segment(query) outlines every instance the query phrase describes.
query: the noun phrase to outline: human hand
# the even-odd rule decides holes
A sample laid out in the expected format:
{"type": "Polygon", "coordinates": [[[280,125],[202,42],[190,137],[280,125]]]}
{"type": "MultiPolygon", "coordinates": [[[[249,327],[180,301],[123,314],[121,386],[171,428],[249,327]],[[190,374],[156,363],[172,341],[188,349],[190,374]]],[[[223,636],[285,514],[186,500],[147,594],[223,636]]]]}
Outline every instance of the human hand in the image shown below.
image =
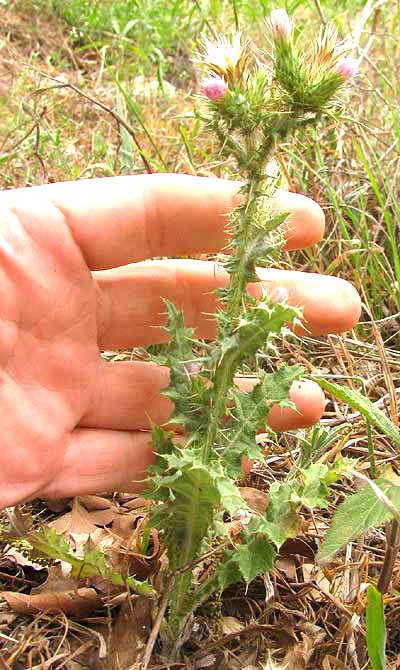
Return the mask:
{"type": "MultiPolygon", "coordinates": [[[[148,429],[151,423],[167,423],[172,408],[169,400],[159,393],[168,383],[168,370],[146,362],[107,362],[100,357],[100,350],[140,346],[162,341],[165,337],[162,296],[184,310],[187,324],[196,328],[199,337],[212,338],[215,326],[207,314],[214,313],[216,300],[212,291],[227,282],[227,276],[211,262],[188,260],[145,261],[150,257],[187,255],[221,250],[227,243],[226,214],[235,203],[238,183],[221,180],[162,174],[110,178],[0,192],[0,412],[2,418],[0,464],[0,508],[39,496],[53,498],[110,490],[136,490],[153,460],[148,429]]],[[[361,301],[351,285],[340,279],[310,274],[260,269],[260,276],[267,291],[280,286],[287,287],[290,303],[304,307],[305,326],[313,335],[349,330],[358,320],[361,301]]],[[[291,211],[286,234],[287,250],[299,249],[319,241],[325,227],[321,209],[306,197],[278,192],[275,205],[277,211],[291,211]]],[[[324,394],[312,381],[295,382],[290,393],[298,411],[272,408],[267,420],[276,431],[308,426],[318,420],[324,408],[324,394]]],[[[252,288],[261,293],[260,285],[252,288]]]]}

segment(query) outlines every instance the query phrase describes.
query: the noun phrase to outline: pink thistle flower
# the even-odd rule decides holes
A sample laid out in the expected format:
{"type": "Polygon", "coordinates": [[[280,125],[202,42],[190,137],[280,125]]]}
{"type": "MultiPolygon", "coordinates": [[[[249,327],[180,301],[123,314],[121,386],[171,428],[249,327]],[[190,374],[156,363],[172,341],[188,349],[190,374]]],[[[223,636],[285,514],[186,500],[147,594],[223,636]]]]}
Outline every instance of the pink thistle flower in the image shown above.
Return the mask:
{"type": "Polygon", "coordinates": [[[220,99],[225,96],[228,90],[228,85],[224,78],[220,76],[208,76],[202,83],[202,92],[204,96],[211,100],[215,101],[220,99]]]}
{"type": "Polygon", "coordinates": [[[268,24],[273,39],[276,43],[280,42],[289,43],[292,37],[293,24],[285,9],[281,8],[271,12],[268,24]]]}
{"type": "Polygon", "coordinates": [[[272,290],[269,296],[271,301],[277,303],[287,302],[289,294],[287,288],[280,286],[282,287],[277,287],[272,290]]]}
{"type": "Polygon", "coordinates": [[[191,373],[193,376],[197,376],[198,375],[200,371],[200,367],[197,363],[193,362],[191,365],[191,373]]]}
{"type": "Polygon", "coordinates": [[[347,81],[354,77],[358,69],[358,63],[354,58],[350,57],[343,57],[338,63],[336,67],[336,73],[342,78],[347,81]]]}

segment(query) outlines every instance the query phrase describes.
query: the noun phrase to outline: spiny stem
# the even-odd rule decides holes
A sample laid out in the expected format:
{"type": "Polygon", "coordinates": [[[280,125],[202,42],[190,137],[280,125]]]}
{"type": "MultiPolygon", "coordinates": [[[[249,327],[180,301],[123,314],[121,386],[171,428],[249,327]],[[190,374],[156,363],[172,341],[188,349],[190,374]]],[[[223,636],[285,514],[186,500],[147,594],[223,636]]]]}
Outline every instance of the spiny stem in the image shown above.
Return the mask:
{"type": "MultiPolygon", "coordinates": [[[[243,297],[246,290],[246,277],[245,266],[246,258],[244,252],[250,240],[251,228],[257,209],[257,198],[255,194],[259,189],[259,183],[254,180],[251,184],[243,212],[238,218],[235,234],[235,254],[238,259],[237,271],[230,275],[230,286],[226,301],[226,319],[224,323],[230,325],[230,332],[219,332],[219,338],[229,336],[236,325],[242,309],[243,297]]],[[[202,450],[202,461],[204,465],[208,463],[221,425],[221,421],[226,411],[228,393],[232,383],[235,370],[230,357],[224,356],[216,369],[214,379],[214,391],[213,395],[214,403],[210,411],[210,419],[208,432],[202,450]]]]}

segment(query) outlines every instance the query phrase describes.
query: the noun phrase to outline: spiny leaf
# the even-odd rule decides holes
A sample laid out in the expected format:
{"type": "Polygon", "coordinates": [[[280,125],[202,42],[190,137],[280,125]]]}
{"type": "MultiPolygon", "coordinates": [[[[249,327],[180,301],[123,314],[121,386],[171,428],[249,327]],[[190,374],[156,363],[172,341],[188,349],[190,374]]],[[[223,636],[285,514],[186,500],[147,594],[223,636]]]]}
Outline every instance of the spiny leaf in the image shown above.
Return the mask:
{"type": "Polygon", "coordinates": [[[233,481],[228,478],[221,472],[221,476],[216,477],[215,481],[219,492],[223,508],[232,516],[240,509],[246,506],[246,505],[241,496],[238,488],[233,481]]]}
{"type": "Polygon", "coordinates": [[[36,531],[30,534],[29,539],[35,550],[47,556],[69,563],[72,567],[77,569],[81,566],[82,560],[75,555],[63,534],[58,534],[54,529],[47,527],[43,527],[40,531],[36,531]]]}
{"type": "Polygon", "coordinates": [[[292,498],[297,482],[289,483],[282,483],[274,482],[270,487],[266,518],[262,520],[260,529],[265,532],[279,549],[286,539],[290,537],[296,537],[301,527],[301,519],[298,512],[300,505],[299,501],[294,501],[292,498]]]}
{"type": "MultiPolygon", "coordinates": [[[[368,484],[349,497],[338,507],[331,524],[326,534],[322,545],[317,555],[317,559],[321,562],[329,561],[342,547],[355,538],[367,532],[370,528],[378,526],[394,517],[383,502],[379,500],[372,488],[368,484]]],[[[384,479],[380,479],[373,481],[397,508],[400,509],[400,486],[384,479]]]]}
{"type": "Polygon", "coordinates": [[[40,531],[36,531],[29,536],[29,540],[37,551],[58,560],[64,561],[70,564],[72,568],[71,575],[80,579],[89,578],[95,576],[101,576],[109,579],[113,584],[120,585],[127,585],[135,592],[141,595],[156,596],[156,591],[146,582],[141,582],[131,577],[123,577],[117,572],[112,570],[107,558],[105,554],[92,543],[89,539],[84,548],[84,558],[78,558],[72,550],[65,538],[63,534],[57,534],[53,528],[43,527],[40,531]]]}
{"type": "Polygon", "coordinates": [[[347,464],[344,460],[338,459],[333,466],[314,464],[305,469],[300,469],[300,472],[303,474],[304,480],[303,486],[299,487],[298,494],[299,501],[307,508],[312,509],[316,507],[325,508],[327,507],[326,499],[329,493],[328,486],[338,480],[343,472],[347,470],[347,464]]]}
{"type": "Polygon", "coordinates": [[[326,507],[326,501],[329,491],[328,486],[339,478],[348,468],[346,461],[338,460],[331,466],[313,464],[305,469],[298,469],[303,477],[303,481],[294,478],[282,483],[274,482],[270,487],[266,518],[262,520],[262,529],[276,545],[279,549],[286,539],[297,535],[301,527],[301,518],[299,513],[301,506],[309,508],[320,507],[326,507]]]}
{"type": "Polygon", "coordinates": [[[371,665],[371,670],[386,670],[386,665],[385,649],[386,641],[386,627],[385,623],[383,602],[381,593],[376,589],[374,585],[369,585],[367,592],[368,603],[366,609],[366,633],[368,654],[371,665]]]}
{"type": "Polygon", "coordinates": [[[250,582],[256,577],[261,574],[269,572],[274,568],[274,561],[276,554],[271,545],[264,536],[260,535],[251,537],[246,544],[238,545],[233,555],[232,560],[237,563],[241,575],[246,582],[250,582]]]}
{"type": "Polygon", "coordinates": [[[214,506],[220,502],[220,494],[212,474],[200,463],[193,462],[188,465],[183,465],[170,475],[157,478],[158,489],[154,498],[167,500],[163,506],[155,506],[151,521],[154,526],[164,530],[164,537],[168,550],[171,571],[191,561],[196,555],[212,521],[214,506]]]}
{"type": "Polygon", "coordinates": [[[360,411],[369,421],[387,435],[388,438],[398,447],[400,447],[400,434],[389,418],[368,399],[361,393],[320,378],[321,377],[313,377],[313,380],[317,382],[321,387],[331,393],[339,399],[360,411]]]}

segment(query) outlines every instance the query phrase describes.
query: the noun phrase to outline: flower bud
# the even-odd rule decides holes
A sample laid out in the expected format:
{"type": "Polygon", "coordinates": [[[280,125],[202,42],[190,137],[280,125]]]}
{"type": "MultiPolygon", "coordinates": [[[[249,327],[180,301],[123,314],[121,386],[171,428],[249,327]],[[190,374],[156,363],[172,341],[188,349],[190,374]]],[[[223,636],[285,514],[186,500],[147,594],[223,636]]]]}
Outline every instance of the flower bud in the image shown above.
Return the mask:
{"type": "Polygon", "coordinates": [[[338,63],[336,67],[336,72],[339,76],[345,80],[350,80],[356,74],[358,67],[358,63],[354,58],[350,57],[343,57],[338,63]]]}
{"type": "Polygon", "coordinates": [[[201,89],[204,96],[211,100],[215,101],[220,99],[225,96],[228,90],[228,85],[224,78],[220,76],[211,76],[203,80],[201,89]]]}
{"type": "Polygon", "coordinates": [[[197,363],[193,362],[192,364],[191,362],[191,373],[193,376],[197,376],[198,375],[200,371],[200,367],[197,363]]]}
{"type": "Polygon", "coordinates": [[[277,43],[282,41],[286,43],[290,42],[292,35],[292,22],[287,13],[285,9],[281,8],[271,12],[269,21],[269,25],[273,40],[277,43]]]}
{"type": "Polygon", "coordinates": [[[289,294],[287,288],[281,286],[275,288],[270,292],[269,296],[271,301],[277,303],[287,302],[289,294]]]}

